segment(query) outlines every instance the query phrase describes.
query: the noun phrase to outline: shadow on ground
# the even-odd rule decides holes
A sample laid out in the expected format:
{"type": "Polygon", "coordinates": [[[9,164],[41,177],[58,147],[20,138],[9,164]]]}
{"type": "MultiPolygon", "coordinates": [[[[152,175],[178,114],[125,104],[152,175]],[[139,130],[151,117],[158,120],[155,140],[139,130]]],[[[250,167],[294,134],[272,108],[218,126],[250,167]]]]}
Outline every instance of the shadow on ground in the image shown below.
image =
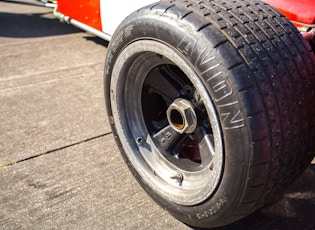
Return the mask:
{"type": "Polygon", "coordinates": [[[68,34],[81,32],[81,30],[74,27],[75,26],[68,25],[64,23],[59,22],[57,19],[53,18],[52,13],[53,15],[52,9],[47,9],[47,13],[22,14],[10,13],[0,12],[0,36],[3,37],[29,38],[50,36],[68,34]]]}
{"type": "MultiPolygon", "coordinates": [[[[31,38],[44,37],[69,34],[82,32],[82,30],[72,25],[66,24],[65,22],[61,22],[53,17],[53,9],[47,9],[47,12],[43,13],[23,14],[10,13],[0,12],[0,37],[17,38],[31,38]]],[[[87,40],[106,47],[108,46],[108,41],[106,41],[93,35],[86,34],[88,35],[84,37],[87,40]]]]}
{"type": "Polygon", "coordinates": [[[98,37],[94,36],[90,35],[92,36],[84,36],[84,37],[87,41],[91,41],[98,45],[99,45],[103,46],[108,47],[109,42],[98,37]]]}

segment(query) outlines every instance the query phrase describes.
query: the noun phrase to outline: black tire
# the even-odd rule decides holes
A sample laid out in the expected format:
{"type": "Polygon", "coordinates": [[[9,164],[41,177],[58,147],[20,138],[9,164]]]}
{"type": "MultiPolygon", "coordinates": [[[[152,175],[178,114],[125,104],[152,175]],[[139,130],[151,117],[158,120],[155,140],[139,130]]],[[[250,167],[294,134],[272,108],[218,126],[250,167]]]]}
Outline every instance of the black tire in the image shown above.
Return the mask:
{"type": "Polygon", "coordinates": [[[314,156],[315,130],[315,60],[310,48],[291,23],[272,8],[259,0],[248,0],[178,1],[163,1],[143,8],[129,16],[119,27],[113,36],[108,48],[105,73],[105,95],[108,114],[114,135],[123,157],[136,179],[151,197],[178,219],[193,226],[210,227],[226,225],[249,214],[271,199],[303,172],[314,156]],[[186,117],[175,117],[183,111],[179,109],[177,114],[166,116],[167,110],[177,97],[188,103],[188,109],[196,113],[197,121],[191,122],[198,127],[187,133],[178,134],[175,130],[178,121],[182,126],[186,117]]]}

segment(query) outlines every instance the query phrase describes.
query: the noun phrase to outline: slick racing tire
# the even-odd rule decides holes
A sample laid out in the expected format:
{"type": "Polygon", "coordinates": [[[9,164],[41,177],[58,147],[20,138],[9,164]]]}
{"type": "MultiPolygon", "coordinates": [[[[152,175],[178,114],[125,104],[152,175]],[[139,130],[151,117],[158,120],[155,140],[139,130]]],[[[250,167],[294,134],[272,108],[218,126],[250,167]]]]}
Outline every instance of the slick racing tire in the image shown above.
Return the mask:
{"type": "Polygon", "coordinates": [[[210,227],[226,225],[249,214],[271,199],[303,172],[314,156],[315,94],[315,60],[310,48],[291,23],[272,8],[260,1],[254,0],[176,1],[164,1],[142,8],[125,19],[114,34],[108,48],[105,66],[105,93],[107,109],[113,133],[123,157],[134,176],[149,195],[160,205],[181,221],[193,226],[210,227]]]}

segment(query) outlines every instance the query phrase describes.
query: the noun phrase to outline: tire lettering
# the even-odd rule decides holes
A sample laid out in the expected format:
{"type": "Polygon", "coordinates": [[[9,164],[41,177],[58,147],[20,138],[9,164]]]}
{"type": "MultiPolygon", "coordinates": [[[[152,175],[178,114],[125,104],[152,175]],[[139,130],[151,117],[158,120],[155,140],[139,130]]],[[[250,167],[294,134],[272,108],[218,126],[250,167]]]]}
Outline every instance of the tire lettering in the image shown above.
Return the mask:
{"type": "Polygon", "coordinates": [[[191,59],[193,51],[195,46],[197,42],[197,40],[194,36],[190,35],[188,35],[178,44],[177,48],[184,54],[191,59]]]}
{"type": "Polygon", "coordinates": [[[224,72],[219,71],[221,72],[219,72],[212,76],[208,79],[206,81],[208,82],[222,74],[224,72]]]}
{"type": "Polygon", "coordinates": [[[196,215],[197,219],[202,220],[200,219],[209,218],[207,217],[212,216],[216,214],[217,213],[219,213],[222,208],[227,202],[228,201],[226,197],[224,197],[220,199],[219,200],[214,206],[209,209],[204,211],[205,212],[200,213],[196,213],[196,215]]]}
{"type": "Polygon", "coordinates": [[[231,102],[227,102],[228,99],[234,92],[230,82],[225,80],[224,76],[222,72],[218,72],[218,73],[214,75],[207,80],[211,86],[212,96],[214,101],[218,104],[218,108],[220,108],[220,114],[224,129],[233,129],[240,128],[245,126],[244,121],[243,115],[240,110],[238,101],[231,102]]]}
{"type": "Polygon", "coordinates": [[[233,114],[231,112],[223,113],[221,115],[223,122],[225,125],[224,129],[231,129],[244,127],[244,120],[241,115],[241,111],[239,110],[233,114]]]}
{"type": "Polygon", "coordinates": [[[211,51],[207,46],[200,54],[197,59],[195,66],[197,66],[201,73],[203,75],[209,71],[219,66],[219,64],[213,65],[212,66],[210,62],[215,59],[215,56],[211,55],[211,51]],[[209,64],[211,65],[209,68],[209,64]]]}
{"type": "Polygon", "coordinates": [[[192,34],[187,34],[181,41],[177,46],[178,50],[182,52],[185,56],[191,60],[195,57],[197,57],[196,61],[193,64],[199,71],[209,84],[212,98],[217,105],[220,111],[220,114],[224,129],[232,129],[244,127],[244,121],[243,114],[239,106],[239,102],[237,101],[231,103],[229,97],[234,94],[233,86],[232,88],[230,81],[228,81],[226,76],[223,71],[216,70],[221,64],[217,62],[215,56],[211,53],[216,51],[210,47],[201,48],[203,49],[198,48],[198,39],[192,34]]]}
{"type": "Polygon", "coordinates": [[[131,25],[129,26],[125,29],[125,38],[127,38],[131,36],[133,34],[131,33],[133,29],[133,25],[131,25]]]}
{"type": "Polygon", "coordinates": [[[215,100],[217,102],[218,102],[229,96],[233,94],[233,91],[228,82],[224,80],[223,80],[212,86],[212,90],[214,94],[215,100]]]}

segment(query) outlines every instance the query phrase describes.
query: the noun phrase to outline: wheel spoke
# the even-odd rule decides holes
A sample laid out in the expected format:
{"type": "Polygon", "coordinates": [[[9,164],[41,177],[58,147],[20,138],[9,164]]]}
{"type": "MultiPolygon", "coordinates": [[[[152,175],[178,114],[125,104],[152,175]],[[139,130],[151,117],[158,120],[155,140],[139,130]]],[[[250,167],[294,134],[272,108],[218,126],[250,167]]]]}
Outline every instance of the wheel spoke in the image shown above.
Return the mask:
{"type": "Polygon", "coordinates": [[[187,135],[182,135],[177,132],[169,125],[168,125],[157,133],[153,135],[153,138],[157,146],[162,150],[169,153],[176,154],[178,147],[179,149],[183,140],[183,138],[187,135]]]}
{"type": "Polygon", "coordinates": [[[204,166],[209,164],[214,156],[215,152],[213,136],[212,134],[207,133],[206,129],[203,127],[198,127],[198,130],[197,128],[196,133],[198,141],[199,151],[200,149],[201,164],[204,166]]]}
{"type": "Polygon", "coordinates": [[[149,85],[150,89],[154,91],[156,93],[162,96],[166,101],[170,102],[172,101],[176,98],[180,96],[180,92],[182,88],[183,83],[178,80],[173,73],[169,69],[164,67],[160,67],[153,70],[149,73],[146,79],[146,84],[149,85]]]}

